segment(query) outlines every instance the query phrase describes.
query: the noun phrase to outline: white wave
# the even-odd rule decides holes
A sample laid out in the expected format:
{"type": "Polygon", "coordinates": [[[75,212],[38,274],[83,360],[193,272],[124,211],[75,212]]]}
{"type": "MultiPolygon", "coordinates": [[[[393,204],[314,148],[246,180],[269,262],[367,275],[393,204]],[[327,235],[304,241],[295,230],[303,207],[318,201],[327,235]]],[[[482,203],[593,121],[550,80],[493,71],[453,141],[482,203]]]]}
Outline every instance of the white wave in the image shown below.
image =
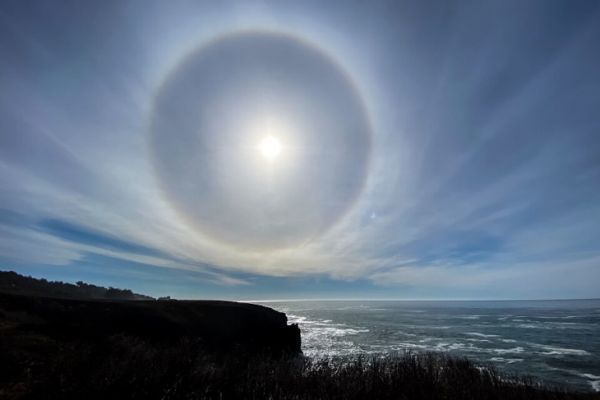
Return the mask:
{"type": "Polygon", "coordinates": [[[345,326],[344,324],[340,324],[328,323],[323,321],[317,320],[305,320],[307,319],[298,322],[307,325],[313,325],[338,326],[345,326]]]}
{"type": "Polygon", "coordinates": [[[497,357],[493,357],[489,360],[496,362],[501,362],[509,364],[518,363],[516,362],[521,362],[524,360],[521,358],[511,358],[497,357]]]}
{"type": "Polygon", "coordinates": [[[406,342],[407,343],[399,343],[393,346],[391,350],[399,350],[414,349],[418,349],[425,350],[429,349],[429,346],[414,343],[410,343],[406,342]]]}
{"type": "Polygon", "coordinates": [[[415,337],[420,336],[416,334],[403,331],[398,331],[397,333],[401,334],[402,335],[411,337],[415,337]]]}
{"type": "Polygon", "coordinates": [[[510,339],[501,339],[502,342],[509,343],[516,343],[517,341],[518,340],[510,339]]]}
{"type": "Polygon", "coordinates": [[[468,315],[466,316],[457,316],[454,318],[469,320],[477,320],[486,315],[468,315]]]}
{"type": "Polygon", "coordinates": [[[499,335],[493,334],[485,334],[477,332],[466,332],[467,335],[475,336],[479,337],[490,338],[495,338],[499,337],[499,335]]]}
{"type": "Polygon", "coordinates": [[[367,329],[341,328],[332,326],[323,326],[325,327],[320,327],[305,331],[307,336],[313,336],[313,337],[318,335],[323,336],[323,335],[333,337],[341,337],[351,335],[356,335],[360,333],[365,333],[370,331],[367,329]]]}
{"type": "Polygon", "coordinates": [[[522,353],[524,350],[524,348],[519,346],[517,347],[506,349],[489,349],[492,351],[498,354],[505,354],[522,353]]]}
{"type": "Polygon", "coordinates": [[[441,340],[441,338],[433,337],[425,337],[427,338],[420,339],[419,342],[421,343],[425,343],[438,340],[441,340]]]}
{"type": "Polygon", "coordinates": [[[588,379],[595,380],[600,380],[600,376],[595,375],[587,373],[581,373],[579,375],[588,379]]]}
{"type": "Polygon", "coordinates": [[[586,356],[591,354],[585,350],[579,349],[562,348],[544,345],[536,345],[546,351],[541,353],[547,355],[571,355],[586,356]]]}
{"type": "Polygon", "coordinates": [[[300,316],[292,314],[288,314],[288,320],[293,323],[298,323],[302,333],[302,350],[305,355],[318,358],[325,358],[340,355],[364,353],[369,351],[360,347],[353,341],[345,340],[347,337],[369,332],[369,329],[355,326],[351,326],[341,323],[335,323],[329,319],[310,319],[305,316],[300,316]]]}
{"type": "Polygon", "coordinates": [[[340,323],[334,323],[330,320],[310,320],[304,316],[297,316],[289,313],[288,318],[289,323],[296,323],[302,326],[314,326],[333,327],[331,326],[342,327],[347,326],[346,324],[340,323]]]}
{"type": "MultiPolygon", "coordinates": [[[[515,325],[515,327],[525,329],[542,329],[546,330],[559,329],[581,329],[585,327],[585,325],[589,325],[590,328],[596,326],[592,324],[586,324],[574,322],[563,322],[555,321],[539,322],[531,321],[527,323],[523,323],[515,325]]],[[[510,328],[510,325],[505,326],[510,328]]]]}
{"type": "Polygon", "coordinates": [[[351,335],[362,333],[367,333],[371,330],[367,329],[357,329],[349,328],[344,331],[348,334],[353,334],[351,335]]]}
{"type": "Polygon", "coordinates": [[[463,343],[458,343],[440,342],[432,346],[428,346],[428,350],[444,352],[449,351],[453,351],[458,350],[464,352],[473,352],[480,353],[484,351],[484,350],[476,346],[471,343],[467,344],[463,343]]]}
{"type": "Polygon", "coordinates": [[[407,324],[403,324],[403,327],[413,329],[421,329],[425,330],[434,329],[438,329],[443,330],[452,328],[451,326],[445,325],[423,325],[407,324]]]}
{"type": "Polygon", "coordinates": [[[435,345],[434,348],[435,349],[439,351],[444,351],[460,349],[460,348],[464,347],[464,345],[457,343],[449,344],[451,343],[444,342],[440,342],[435,345]]]}
{"type": "Polygon", "coordinates": [[[547,369],[566,372],[570,374],[578,376],[589,380],[588,382],[594,391],[600,392],[600,376],[595,375],[587,373],[583,373],[579,371],[561,368],[546,366],[547,369]]]}
{"type": "Polygon", "coordinates": [[[595,375],[587,373],[581,373],[583,374],[579,374],[579,376],[583,377],[589,380],[590,381],[588,381],[593,390],[597,392],[600,392],[600,376],[595,375]]]}
{"type": "Polygon", "coordinates": [[[309,320],[307,317],[303,316],[298,316],[293,314],[289,314],[287,315],[288,319],[288,322],[292,323],[303,324],[314,324],[319,322],[315,320],[309,320]]]}
{"type": "Polygon", "coordinates": [[[529,329],[547,329],[549,328],[536,324],[519,324],[515,326],[518,328],[529,329]]]}
{"type": "Polygon", "coordinates": [[[475,342],[484,342],[491,343],[492,341],[488,339],[481,339],[471,338],[467,338],[466,341],[475,342]]]}

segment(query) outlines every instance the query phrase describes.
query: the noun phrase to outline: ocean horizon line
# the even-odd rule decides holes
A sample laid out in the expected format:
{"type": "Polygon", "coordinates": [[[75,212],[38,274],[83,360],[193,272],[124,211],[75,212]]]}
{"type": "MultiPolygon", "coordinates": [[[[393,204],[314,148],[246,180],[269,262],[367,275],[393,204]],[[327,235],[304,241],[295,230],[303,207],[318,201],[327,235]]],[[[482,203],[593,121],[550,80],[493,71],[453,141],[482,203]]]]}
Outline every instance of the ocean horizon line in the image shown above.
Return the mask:
{"type": "Polygon", "coordinates": [[[475,299],[471,298],[459,299],[409,299],[387,298],[378,299],[356,298],[304,298],[302,299],[257,299],[243,300],[239,299],[234,301],[246,303],[264,303],[287,302],[325,301],[336,302],[342,301],[349,302],[363,302],[367,301],[376,302],[448,302],[509,302],[532,301],[536,302],[559,301],[598,301],[600,298],[547,298],[515,299],[475,299]]]}

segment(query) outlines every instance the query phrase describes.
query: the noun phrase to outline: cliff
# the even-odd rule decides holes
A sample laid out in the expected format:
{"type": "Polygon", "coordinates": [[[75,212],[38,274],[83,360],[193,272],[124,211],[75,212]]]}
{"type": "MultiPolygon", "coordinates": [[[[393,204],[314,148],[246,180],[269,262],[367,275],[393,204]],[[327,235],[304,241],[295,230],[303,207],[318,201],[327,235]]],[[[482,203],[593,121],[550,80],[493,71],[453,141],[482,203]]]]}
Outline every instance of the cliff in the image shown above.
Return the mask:
{"type": "Polygon", "coordinates": [[[286,315],[263,306],[242,303],[218,301],[129,301],[64,299],[0,293],[0,340],[6,345],[12,338],[35,337],[58,343],[79,342],[83,341],[95,343],[115,335],[123,335],[158,343],[171,344],[186,338],[201,340],[204,351],[211,353],[269,353],[277,355],[300,353],[300,331],[297,325],[288,325],[286,315]]]}

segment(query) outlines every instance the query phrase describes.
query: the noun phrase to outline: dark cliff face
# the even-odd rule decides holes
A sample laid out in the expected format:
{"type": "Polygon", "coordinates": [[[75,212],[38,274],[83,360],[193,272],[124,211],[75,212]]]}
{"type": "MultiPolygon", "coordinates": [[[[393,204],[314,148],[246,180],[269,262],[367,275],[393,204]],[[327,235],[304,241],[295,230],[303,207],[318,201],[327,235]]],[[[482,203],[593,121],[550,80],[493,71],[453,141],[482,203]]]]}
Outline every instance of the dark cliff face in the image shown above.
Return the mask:
{"type": "Polygon", "coordinates": [[[266,307],[252,304],[218,301],[104,301],[61,299],[4,294],[0,294],[0,330],[5,341],[10,337],[38,335],[57,342],[86,341],[94,342],[116,335],[125,335],[160,343],[173,343],[187,337],[201,340],[205,351],[216,353],[238,352],[243,353],[269,353],[277,355],[286,355],[300,354],[300,331],[297,325],[288,325],[286,315],[266,307]]]}

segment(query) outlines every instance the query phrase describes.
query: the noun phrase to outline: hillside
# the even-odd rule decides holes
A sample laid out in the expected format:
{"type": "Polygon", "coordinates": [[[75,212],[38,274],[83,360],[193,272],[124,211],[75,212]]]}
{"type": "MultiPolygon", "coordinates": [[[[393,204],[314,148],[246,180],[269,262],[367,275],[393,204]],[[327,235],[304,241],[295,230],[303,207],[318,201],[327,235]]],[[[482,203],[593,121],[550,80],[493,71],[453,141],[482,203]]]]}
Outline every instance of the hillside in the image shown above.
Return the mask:
{"type": "Polygon", "coordinates": [[[107,288],[86,283],[80,281],[75,284],[53,281],[49,281],[21,275],[13,271],[0,271],[0,292],[13,293],[23,295],[63,298],[84,299],[102,299],[125,300],[153,300],[153,297],[135,293],[128,289],[120,289],[111,287],[107,288]]]}

